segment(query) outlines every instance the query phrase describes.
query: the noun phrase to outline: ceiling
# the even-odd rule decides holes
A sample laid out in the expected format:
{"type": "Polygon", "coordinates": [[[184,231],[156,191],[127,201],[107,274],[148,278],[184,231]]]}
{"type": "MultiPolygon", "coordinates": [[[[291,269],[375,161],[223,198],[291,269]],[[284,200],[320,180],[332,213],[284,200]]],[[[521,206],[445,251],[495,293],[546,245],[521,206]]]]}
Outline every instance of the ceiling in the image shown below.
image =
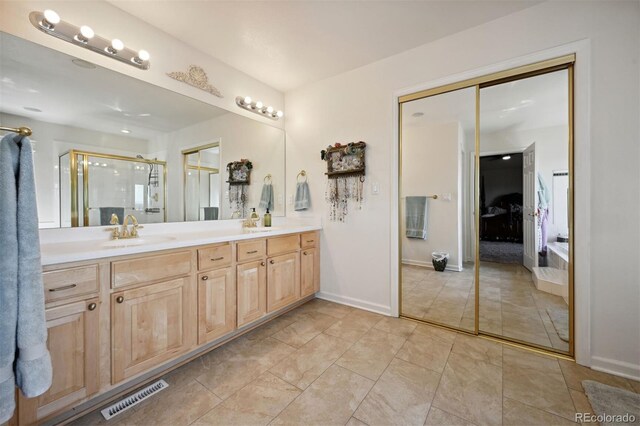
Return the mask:
{"type": "Polygon", "coordinates": [[[283,92],[360,67],[446,36],[530,7],[542,2],[538,0],[442,0],[420,1],[239,1],[187,0],[154,2],[151,8],[149,1],[129,0],[108,0],[117,7],[162,30],[185,43],[226,63],[283,92]]]}
{"type": "MultiPolygon", "coordinates": [[[[568,77],[566,69],[530,78],[518,80],[481,89],[480,94],[480,125],[482,135],[503,131],[519,131],[564,125],[568,124],[568,77]]],[[[458,121],[467,135],[475,132],[475,88],[471,87],[409,102],[403,104],[403,125],[418,125],[453,122],[458,121]],[[416,117],[416,113],[424,115],[416,117]]]]}
{"type": "Polygon", "coordinates": [[[0,33],[0,112],[26,117],[36,120],[71,126],[140,139],[151,139],[158,135],[175,131],[229,112],[224,110],[176,93],[83,61],[79,62],[92,68],[84,68],[73,63],[74,57],[4,33],[0,33]],[[123,128],[131,132],[126,135],[122,133],[123,128]],[[26,110],[25,107],[37,109],[41,111],[26,110]]]}

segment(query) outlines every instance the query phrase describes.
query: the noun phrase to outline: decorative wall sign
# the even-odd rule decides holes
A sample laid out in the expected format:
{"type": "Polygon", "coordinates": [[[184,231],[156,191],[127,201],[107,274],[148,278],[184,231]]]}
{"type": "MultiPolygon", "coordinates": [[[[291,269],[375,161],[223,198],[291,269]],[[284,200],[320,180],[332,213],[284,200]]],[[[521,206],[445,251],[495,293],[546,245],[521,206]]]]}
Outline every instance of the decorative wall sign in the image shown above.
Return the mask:
{"type": "Polygon", "coordinates": [[[358,209],[362,209],[362,203],[364,199],[365,164],[365,153],[366,143],[361,141],[344,145],[338,143],[321,151],[321,159],[327,161],[327,170],[328,182],[325,197],[330,206],[330,221],[345,221],[349,208],[349,202],[356,202],[358,209]]]}
{"type": "Polygon", "coordinates": [[[203,68],[195,65],[190,65],[187,72],[181,72],[179,71],[167,73],[168,76],[178,81],[180,81],[209,93],[220,98],[224,98],[218,89],[208,82],[208,77],[203,68]]]}

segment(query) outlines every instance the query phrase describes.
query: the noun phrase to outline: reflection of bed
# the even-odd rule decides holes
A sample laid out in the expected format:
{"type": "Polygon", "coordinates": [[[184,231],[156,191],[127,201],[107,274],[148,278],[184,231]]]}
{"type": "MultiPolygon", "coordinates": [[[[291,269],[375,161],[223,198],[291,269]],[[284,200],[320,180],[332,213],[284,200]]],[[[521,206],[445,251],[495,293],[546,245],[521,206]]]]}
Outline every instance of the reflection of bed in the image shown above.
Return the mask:
{"type": "Polygon", "coordinates": [[[522,242],[522,193],[514,193],[496,197],[490,206],[481,209],[482,213],[480,220],[480,239],[487,241],[499,241],[522,242]]]}

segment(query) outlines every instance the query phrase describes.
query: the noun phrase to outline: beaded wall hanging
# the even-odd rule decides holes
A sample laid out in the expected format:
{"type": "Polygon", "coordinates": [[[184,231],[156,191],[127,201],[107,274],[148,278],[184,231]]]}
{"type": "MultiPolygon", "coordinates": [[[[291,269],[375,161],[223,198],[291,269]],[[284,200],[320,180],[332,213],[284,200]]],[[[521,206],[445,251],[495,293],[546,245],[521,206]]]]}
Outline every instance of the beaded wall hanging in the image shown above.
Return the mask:
{"type": "Polygon", "coordinates": [[[325,197],[330,206],[329,220],[344,222],[349,211],[349,202],[356,202],[357,209],[361,209],[364,198],[365,164],[365,153],[366,143],[361,141],[356,143],[349,143],[345,145],[338,143],[321,151],[321,159],[327,161],[327,173],[328,179],[325,197]]]}

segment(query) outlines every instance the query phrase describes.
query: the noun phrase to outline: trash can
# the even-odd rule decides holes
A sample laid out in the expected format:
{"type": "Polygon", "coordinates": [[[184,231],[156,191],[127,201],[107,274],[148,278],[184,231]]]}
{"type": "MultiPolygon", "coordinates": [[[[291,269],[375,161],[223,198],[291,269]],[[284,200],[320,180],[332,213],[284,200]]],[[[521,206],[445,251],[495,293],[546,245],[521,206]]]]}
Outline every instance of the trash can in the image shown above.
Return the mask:
{"type": "Polygon", "coordinates": [[[432,255],[432,263],[436,271],[443,272],[445,269],[447,264],[448,256],[449,258],[449,253],[445,252],[433,252],[432,255]]]}

